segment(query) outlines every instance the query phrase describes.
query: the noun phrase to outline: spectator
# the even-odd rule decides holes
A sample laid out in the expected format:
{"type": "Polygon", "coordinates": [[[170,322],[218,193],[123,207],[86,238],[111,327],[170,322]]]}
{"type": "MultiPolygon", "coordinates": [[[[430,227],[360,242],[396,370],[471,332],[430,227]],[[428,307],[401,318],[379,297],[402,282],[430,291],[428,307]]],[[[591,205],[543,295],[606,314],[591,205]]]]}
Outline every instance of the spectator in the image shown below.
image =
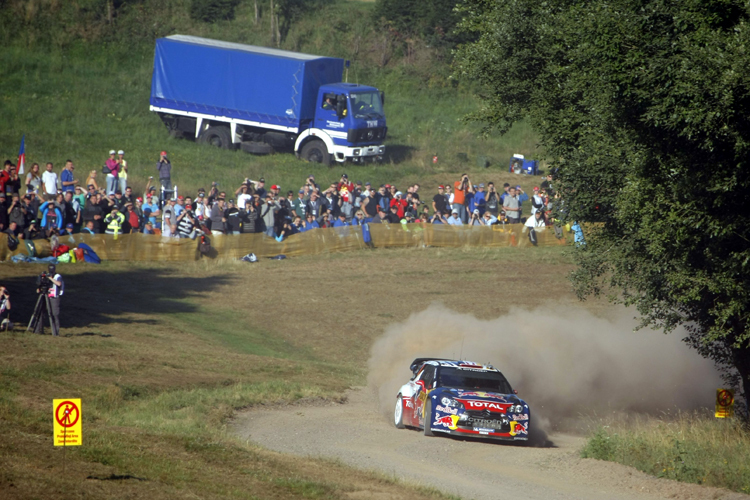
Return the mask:
{"type": "Polygon", "coordinates": [[[6,185],[10,180],[11,176],[10,171],[12,164],[11,160],[6,160],[3,168],[0,172],[0,191],[6,194],[10,194],[10,192],[6,190],[6,185]]]}
{"type": "Polygon", "coordinates": [[[69,224],[73,224],[76,229],[80,229],[81,219],[81,208],[76,199],[74,199],[72,191],[65,191],[64,200],[61,210],[63,215],[63,221],[66,227],[69,224]]]}
{"type": "MultiPolygon", "coordinates": [[[[446,216],[446,212],[442,212],[436,211],[433,215],[429,220],[430,223],[435,224],[449,224],[448,218],[450,215],[449,213],[447,218],[446,216]]],[[[423,216],[426,214],[422,214],[423,216]]]]}
{"type": "Polygon", "coordinates": [[[102,229],[101,224],[104,217],[104,213],[99,203],[99,194],[92,194],[88,199],[82,211],[82,218],[86,227],[91,229],[95,233],[101,233],[102,229]]]}
{"type": "Polygon", "coordinates": [[[401,219],[398,214],[398,206],[394,204],[394,205],[391,206],[389,211],[384,220],[390,223],[399,223],[401,219]]]}
{"type": "Polygon", "coordinates": [[[87,176],[86,182],[87,190],[89,191],[93,190],[96,191],[100,191],[100,187],[98,185],[96,180],[97,172],[96,170],[91,170],[88,177],[87,176]]]}
{"type": "Polygon", "coordinates": [[[11,163],[8,170],[8,178],[5,183],[4,192],[9,195],[16,194],[20,194],[21,182],[18,175],[16,165],[11,163]]]}
{"type": "Polygon", "coordinates": [[[23,239],[31,241],[32,240],[46,239],[46,235],[44,233],[39,227],[38,223],[36,219],[30,221],[23,233],[23,239]]]}
{"type": "Polygon", "coordinates": [[[125,210],[126,210],[124,215],[125,221],[123,232],[134,233],[140,232],[141,226],[141,218],[138,213],[134,204],[132,203],[125,203],[125,210]]]}
{"type": "Polygon", "coordinates": [[[532,206],[531,213],[533,215],[538,211],[544,211],[544,206],[546,205],[545,201],[540,192],[540,187],[534,187],[533,190],[534,193],[531,199],[532,206]]]}
{"type": "Polygon", "coordinates": [[[151,222],[153,227],[156,227],[156,217],[162,214],[157,203],[153,201],[153,196],[149,195],[146,198],[146,202],[143,206],[143,213],[145,218],[150,222],[151,222]]]}
{"type": "Polygon", "coordinates": [[[245,209],[239,211],[239,215],[241,223],[241,232],[244,234],[250,234],[258,232],[258,222],[259,214],[254,203],[252,202],[247,202],[245,208],[245,209]]]}
{"type": "Polygon", "coordinates": [[[482,221],[484,225],[489,226],[494,224],[497,223],[498,219],[492,214],[488,211],[485,211],[484,215],[482,217],[482,221]]]}
{"type": "Polygon", "coordinates": [[[317,192],[313,192],[310,197],[310,201],[307,203],[306,210],[306,214],[312,214],[313,218],[317,221],[323,212],[323,203],[319,200],[317,192]]]}
{"type": "MultiPolygon", "coordinates": [[[[79,185],[75,187],[73,198],[78,203],[79,207],[83,207],[85,204],[86,195],[84,192],[83,188],[79,185]]],[[[34,192],[29,193],[30,194],[34,192]]]]}
{"type": "Polygon", "coordinates": [[[292,208],[297,216],[305,220],[306,208],[307,203],[304,196],[304,189],[300,189],[298,192],[298,197],[292,201],[292,208]]]}
{"type": "Polygon", "coordinates": [[[481,215],[483,215],[486,209],[486,198],[485,185],[481,182],[477,187],[477,189],[473,197],[473,205],[472,213],[474,209],[478,209],[481,215]]]}
{"type": "Polygon", "coordinates": [[[160,158],[157,163],[156,167],[161,185],[163,190],[171,195],[172,191],[173,191],[171,177],[171,170],[172,166],[167,156],[167,151],[161,151],[160,158]]]}
{"type": "Polygon", "coordinates": [[[447,223],[452,226],[462,226],[463,224],[462,219],[461,221],[459,209],[455,208],[454,208],[451,213],[451,217],[447,219],[447,223]]]}
{"type": "Polygon", "coordinates": [[[346,221],[346,216],[344,212],[340,212],[338,217],[336,221],[334,221],[333,226],[334,228],[338,227],[342,227],[349,226],[352,225],[346,221]]]}
{"type": "Polygon", "coordinates": [[[460,180],[455,182],[454,197],[452,203],[452,210],[458,210],[459,218],[464,224],[467,220],[466,203],[466,194],[468,193],[471,183],[468,174],[463,173],[460,180]]]}
{"type": "Polygon", "coordinates": [[[505,197],[509,195],[510,185],[509,183],[504,183],[503,188],[503,192],[500,197],[504,203],[505,197]]]}
{"type": "MultiPolygon", "coordinates": [[[[120,165],[120,169],[118,174],[119,188],[120,192],[126,193],[128,185],[128,163],[124,158],[124,154],[125,154],[123,150],[118,150],[118,161],[120,165]]],[[[132,203],[132,200],[127,200],[132,203]]]]}
{"type": "Polygon", "coordinates": [[[403,197],[402,192],[398,191],[394,193],[394,197],[390,203],[391,207],[396,207],[398,216],[400,221],[405,215],[405,210],[407,206],[407,202],[401,198],[403,197]]]}
{"type": "Polygon", "coordinates": [[[240,218],[239,209],[235,205],[233,200],[229,200],[228,205],[224,213],[224,215],[226,222],[226,234],[237,235],[241,233],[241,222],[240,218]]]}
{"type": "Polygon", "coordinates": [[[503,205],[503,209],[506,214],[510,224],[515,224],[520,222],[520,213],[521,209],[519,200],[516,194],[516,187],[510,187],[507,194],[504,199],[503,205]]]}
{"type": "Polygon", "coordinates": [[[282,241],[294,233],[294,229],[291,220],[285,219],[282,223],[279,233],[275,238],[278,242],[282,241]]]}
{"type": "Polygon", "coordinates": [[[259,197],[260,199],[265,200],[266,198],[267,192],[265,188],[265,179],[261,177],[258,181],[254,181],[250,180],[254,187],[255,192],[259,197]]]}
{"type": "Polygon", "coordinates": [[[50,161],[46,165],[46,171],[42,175],[42,181],[44,186],[45,192],[45,200],[52,200],[56,197],[58,189],[58,178],[57,174],[53,170],[53,165],[50,161]]]}
{"type": "Polygon", "coordinates": [[[177,216],[175,207],[177,201],[174,197],[165,202],[162,218],[162,235],[169,237],[178,237],[177,230],[177,216]]]}
{"type": "Polygon", "coordinates": [[[15,223],[17,228],[16,234],[22,233],[25,228],[26,222],[26,216],[27,210],[25,204],[20,199],[18,194],[13,194],[11,200],[9,207],[7,208],[8,220],[9,224],[15,223]]]}
{"type": "Polygon", "coordinates": [[[226,207],[224,198],[218,198],[211,208],[210,221],[211,219],[211,233],[214,235],[224,235],[226,219],[224,213],[226,207]]]}
{"type": "Polygon", "coordinates": [[[10,299],[10,295],[6,287],[0,285],[0,331],[5,331],[12,330],[13,325],[10,321],[9,317],[12,307],[10,299]]]}
{"type": "Polygon", "coordinates": [[[488,188],[486,195],[485,209],[496,219],[499,212],[499,208],[502,203],[502,201],[498,193],[496,192],[494,182],[489,182],[487,186],[488,188]]]}
{"type": "Polygon", "coordinates": [[[112,195],[108,195],[108,196],[118,208],[119,212],[124,212],[124,209],[126,201],[123,197],[122,193],[118,190],[114,193],[114,194],[113,198],[112,195]]]}
{"type": "Polygon", "coordinates": [[[143,234],[156,234],[153,224],[149,221],[147,221],[144,226],[143,234]]]}
{"type": "Polygon", "coordinates": [[[185,238],[194,239],[196,235],[197,222],[191,206],[188,210],[187,206],[186,208],[177,218],[177,231],[179,238],[185,238]]]}
{"type": "Polygon", "coordinates": [[[269,193],[266,196],[265,202],[261,209],[260,218],[263,223],[263,232],[268,236],[275,237],[274,231],[275,219],[275,215],[278,207],[273,198],[273,194],[269,193]]]}
{"type": "Polygon", "coordinates": [[[74,233],[75,228],[74,224],[68,224],[60,231],[60,236],[67,235],[73,235],[74,233]]]}
{"type": "Polygon", "coordinates": [[[130,203],[135,204],[136,199],[134,197],[131,187],[125,187],[127,188],[123,191],[123,195],[122,197],[125,203],[130,203]]]}
{"type": "Polygon", "coordinates": [[[247,201],[252,200],[252,194],[249,187],[249,180],[250,179],[246,178],[244,183],[235,191],[235,195],[237,198],[237,206],[238,210],[244,210],[247,201]]]}
{"type": "Polygon", "coordinates": [[[447,200],[445,196],[445,189],[443,185],[439,185],[437,193],[433,198],[432,206],[435,214],[441,214],[445,212],[447,208],[447,200]]]}
{"type": "Polygon", "coordinates": [[[95,225],[93,220],[89,220],[85,222],[85,226],[80,233],[85,234],[89,234],[91,235],[96,234],[95,225]]]}
{"type": "Polygon", "coordinates": [[[105,234],[116,235],[120,235],[123,231],[123,226],[125,222],[125,217],[120,211],[118,205],[113,205],[111,211],[104,219],[105,230],[105,234]]]}
{"type": "Polygon", "coordinates": [[[108,159],[107,159],[103,170],[106,174],[106,194],[109,195],[115,193],[119,186],[118,181],[118,176],[121,166],[116,157],[116,150],[110,150],[108,159]]]}
{"type": "Polygon", "coordinates": [[[42,181],[40,171],[40,167],[38,163],[33,163],[29,172],[26,177],[26,181],[27,192],[34,192],[38,193],[42,185],[42,181]]]}
{"type": "Polygon", "coordinates": [[[364,213],[366,218],[370,219],[376,216],[378,212],[378,203],[377,192],[371,189],[371,186],[366,192],[366,194],[361,203],[361,208],[364,213]]]}
{"type": "Polygon", "coordinates": [[[543,214],[542,210],[538,210],[535,215],[527,219],[524,225],[523,232],[526,233],[529,228],[536,230],[534,231],[540,232],[544,230],[546,226],[545,222],[542,216],[543,214]]]}
{"type": "Polygon", "coordinates": [[[70,160],[66,160],[66,164],[61,173],[61,188],[64,193],[70,192],[72,196],[75,190],[75,185],[79,182],[75,179],[74,172],[74,163],[70,160]]]}
{"type": "Polygon", "coordinates": [[[384,208],[379,205],[378,204],[376,216],[372,218],[371,223],[381,223],[384,221],[388,222],[387,221],[386,217],[387,215],[384,208]]]}
{"type": "Polygon", "coordinates": [[[178,218],[185,209],[185,200],[184,196],[181,195],[176,198],[176,202],[174,206],[175,212],[175,214],[178,218]]]}
{"type": "Polygon", "coordinates": [[[520,185],[517,185],[516,188],[517,195],[519,207],[519,219],[523,217],[523,205],[522,205],[524,201],[528,201],[529,199],[528,195],[525,193],[520,185]]]}
{"type": "Polygon", "coordinates": [[[365,219],[365,215],[363,211],[361,210],[357,210],[353,219],[352,220],[351,225],[356,226],[362,225],[366,223],[365,219]]]}
{"type": "Polygon", "coordinates": [[[8,212],[9,204],[6,199],[6,196],[4,192],[0,191],[0,231],[4,231],[8,226],[9,221],[8,219],[9,215],[8,212]]]}
{"type": "Polygon", "coordinates": [[[555,191],[552,184],[553,182],[553,177],[551,173],[548,173],[545,178],[545,179],[541,184],[541,189],[545,190],[549,195],[549,196],[554,197],[555,195],[555,191]]]}
{"type": "Polygon", "coordinates": [[[305,221],[302,224],[301,232],[305,232],[320,227],[319,223],[315,220],[315,216],[311,213],[307,213],[305,221]]]}
{"type": "MultiPolygon", "coordinates": [[[[199,192],[196,198],[195,204],[193,206],[195,215],[197,220],[201,221],[205,220],[208,215],[206,206],[205,202],[204,193],[199,192]]],[[[248,205],[252,203],[252,195],[248,201],[248,205]]]]}
{"type": "Polygon", "coordinates": [[[470,220],[469,218],[468,225],[471,226],[482,226],[484,225],[484,221],[481,216],[479,211],[480,210],[475,208],[471,215],[470,220]]]}

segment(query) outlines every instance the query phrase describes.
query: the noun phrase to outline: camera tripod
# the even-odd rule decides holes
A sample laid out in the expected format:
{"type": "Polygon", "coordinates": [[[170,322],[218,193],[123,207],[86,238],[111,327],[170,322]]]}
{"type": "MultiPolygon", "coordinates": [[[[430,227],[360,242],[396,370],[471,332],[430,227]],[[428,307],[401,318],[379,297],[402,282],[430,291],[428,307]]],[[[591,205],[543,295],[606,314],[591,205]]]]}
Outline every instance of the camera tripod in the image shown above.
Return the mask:
{"type": "Polygon", "coordinates": [[[36,333],[43,333],[44,312],[46,311],[50,326],[53,333],[55,332],[52,319],[50,299],[46,290],[42,290],[39,294],[37,302],[33,313],[26,331],[32,331],[36,333]]]}

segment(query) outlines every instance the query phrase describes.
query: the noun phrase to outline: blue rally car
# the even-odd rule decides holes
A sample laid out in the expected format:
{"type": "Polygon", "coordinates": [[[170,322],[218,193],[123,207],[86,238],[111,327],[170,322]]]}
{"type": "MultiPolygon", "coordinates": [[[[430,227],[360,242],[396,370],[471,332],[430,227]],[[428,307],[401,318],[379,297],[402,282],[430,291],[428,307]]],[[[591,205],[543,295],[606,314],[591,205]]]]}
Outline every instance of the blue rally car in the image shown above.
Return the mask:
{"type": "Polygon", "coordinates": [[[477,364],[473,362],[430,358],[417,358],[410,366],[413,376],[408,383],[402,386],[397,395],[394,416],[394,422],[397,428],[412,427],[423,429],[427,437],[439,432],[451,435],[468,436],[513,441],[527,441],[529,436],[530,411],[526,402],[519,398],[501,372],[490,365],[477,364]]]}

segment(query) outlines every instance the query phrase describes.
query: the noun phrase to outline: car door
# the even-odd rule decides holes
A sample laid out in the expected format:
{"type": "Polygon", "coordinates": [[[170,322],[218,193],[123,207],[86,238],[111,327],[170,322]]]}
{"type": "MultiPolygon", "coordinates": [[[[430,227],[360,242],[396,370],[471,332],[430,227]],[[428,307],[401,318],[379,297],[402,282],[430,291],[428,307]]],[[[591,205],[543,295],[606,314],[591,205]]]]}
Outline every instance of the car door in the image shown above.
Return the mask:
{"type": "Polygon", "coordinates": [[[434,388],[435,380],[436,367],[432,365],[425,365],[417,382],[418,388],[417,387],[418,392],[415,396],[415,410],[416,416],[415,421],[419,421],[419,425],[423,425],[424,415],[424,406],[430,391],[434,388]]]}

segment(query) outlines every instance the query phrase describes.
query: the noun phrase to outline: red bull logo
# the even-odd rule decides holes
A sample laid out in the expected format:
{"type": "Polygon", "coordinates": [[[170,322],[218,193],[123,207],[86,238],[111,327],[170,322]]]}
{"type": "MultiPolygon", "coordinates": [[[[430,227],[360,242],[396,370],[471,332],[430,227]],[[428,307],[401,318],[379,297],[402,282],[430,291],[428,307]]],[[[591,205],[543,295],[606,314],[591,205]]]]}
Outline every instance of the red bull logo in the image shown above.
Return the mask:
{"type": "Polygon", "coordinates": [[[510,436],[523,435],[528,435],[528,431],[527,424],[523,424],[519,422],[515,421],[511,421],[510,424],[511,427],[510,432],[510,436]]]}
{"type": "Polygon", "coordinates": [[[438,417],[433,424],[433,426],[440,426],[447,427],[452,430],[456,430],[457,426],[456,424],[459,419],[459,417],[455,415],[446,415],[448,416],[438,417]]]}

